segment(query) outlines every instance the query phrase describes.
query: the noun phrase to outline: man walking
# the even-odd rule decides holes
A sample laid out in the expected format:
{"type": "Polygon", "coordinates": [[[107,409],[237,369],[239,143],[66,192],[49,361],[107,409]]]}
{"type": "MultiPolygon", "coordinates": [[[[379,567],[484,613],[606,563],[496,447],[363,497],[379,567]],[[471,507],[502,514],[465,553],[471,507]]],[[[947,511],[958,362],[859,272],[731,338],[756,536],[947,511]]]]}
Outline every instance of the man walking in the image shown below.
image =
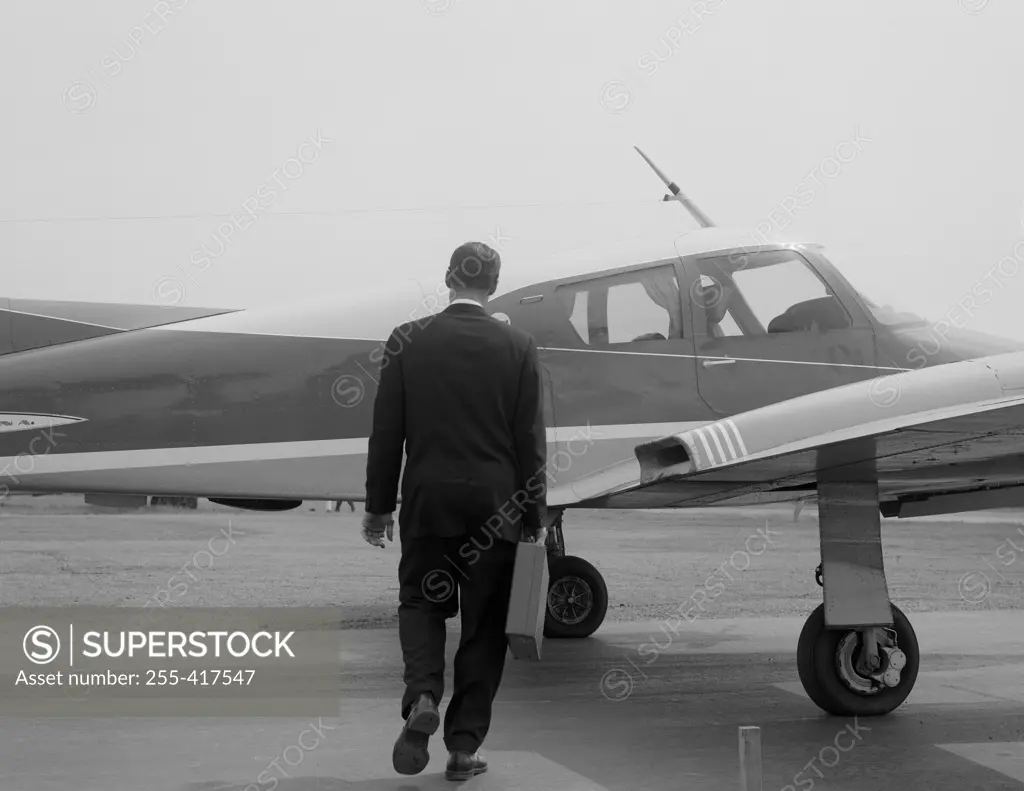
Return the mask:
{"type": "Polygon", "coordinates": [[[444,692],[446,620],[461,609],[462,635],[454,663],[454,690],[444,720],[444,742],[449,754],[445,776],[456,781],[485,772],[488,765],[479,750],[489,730],[493,702],[501,681],[507,649],[505,630],[516,548],[520,539],[544,541],[546,509],[544,475],[546,444],[540,368],[536,344],[529,335],[490,317],[484,306],[497,287],[501,261],[496,251],[481,243],[465,243],[452,254],[445,281],[453,296],[448,308],[424,321],[402,325],[390,335],[381,367],[368,452],[366,506],[362,535],[372,545],[384,547],[384,534],[390,542],[404,447],[407,460],[401,477],[399,631],[405,667],[401,716],[406,721],[393,750],[394,769],[401,774],[419,774],[429,762],[428,741],[439,725],[438,707],[444,692]]]}

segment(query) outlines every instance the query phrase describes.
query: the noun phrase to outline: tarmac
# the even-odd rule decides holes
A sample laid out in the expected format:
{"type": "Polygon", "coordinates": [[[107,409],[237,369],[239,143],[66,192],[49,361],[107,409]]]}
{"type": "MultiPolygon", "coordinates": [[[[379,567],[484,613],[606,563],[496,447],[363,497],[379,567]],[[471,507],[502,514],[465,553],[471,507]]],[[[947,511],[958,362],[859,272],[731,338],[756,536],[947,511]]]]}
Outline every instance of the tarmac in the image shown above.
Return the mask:
{"type": "MultiPolygon", "coordinates": [[[[752,725],[761,728],[763,790],[834,789],[842,791],[1020,789],[1024,784],[1024,612],[991,610],[912,614],[922,653],[921,675],[907,703],[886,717],[854,720],[824,715],[806,698],[798,681],[793,653],[803,618],[700,619],[680,626],[663,621],[608,623],[591,639],[546,641],[541,663],[509,660],[485,748],[490,771],[461,785],[442,778],[446,754],[439,734],[431,740],[431,762],[422,775],[398,776],[391,766],[391,747],[401,725],[397,706],[402,684],[396,629],[345,630],[337,718],[267,719],[0,719],[0,786],[5,791],[366,791],[460,788],[466,791],[664,791],[686,789],[734,791],[739,788],[738,727],[752,725]]],[[[449,657],[455,652],[458,630],[449,631],[449,657]]]]}
{"type": "MultiPolygon", "coordinates": [[[[203,504],[198,512],[105,513],[84,508],[77,497],[11,499],[0,508],[0,608],[99,606],[136,608],[168,596],[175,607],[338,607],[342,626],[337,700],[324,702],[328,716],[280,717],[33,719],[5,715],[0,700],[0,791],[408,791],[432,789],[547,791],[736,790],[739,786],[738,728],[760,727],[763,791],[969,791],[1024,788],[1024,564],[1015,563],[1024,541],[1024,513],[988,513],[947,520],[886,520],[883,529],[890,594],[916,627],[922,655],[921,673],[908,702],[887,717],[855,720],[826,716],[804,695],[795,668],[795,647],[804,619],[822,599],[812,573],[820,557],[813,508],[795,519],[792,508],[670,513],[599,511],[574,513],[567,524],[568,550],[595,563],[605,577],[612,598],[606,621],[592,639],[546,641],[541,663],[509,660],[485,749],[489,772],[459,785],[442,779],[446,753],[439,733],[431,742],[431,763],[420,776],[400,777],[391,766],[391,748],[398,731],[402,672],[396,622],[398,544],[379,551],[359,539],[359,513],[323,514],[321,509],[278,514],[249,514],[203,504]],[[726,588],[694,623],[673,618],[716,569],[726,588]],[[746,557],[747,538],[770,528],[773,547],[746,557]]],[[[453,657],[459,633],[453,621],[448,654],[453,657]]]]}

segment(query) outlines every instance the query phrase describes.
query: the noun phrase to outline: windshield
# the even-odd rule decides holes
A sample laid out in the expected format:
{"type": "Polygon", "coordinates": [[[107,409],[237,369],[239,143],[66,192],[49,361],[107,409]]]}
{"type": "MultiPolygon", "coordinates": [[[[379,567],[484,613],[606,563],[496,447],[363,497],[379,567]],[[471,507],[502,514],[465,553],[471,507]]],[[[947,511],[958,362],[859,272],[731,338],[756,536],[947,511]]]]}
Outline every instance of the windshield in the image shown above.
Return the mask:
{"type": "MultiPolygon", "coordinates": [[[[870,313],[873,319],[884,326],[901,326],[929,324],[927,319],[913,312],[898,309],[888,304],[879,305],[878,302],[868,297],[865,292],[854,284],[850,276],[851,272],[849,267],[842,269],[836,267],[846,279],[850,286],[856,290],[861,300],[870,313]]],[[[826,257],[823,246],[816,245],[816,252],[823,257],[826,257]]],[[[826,258],[835,268],[834,259],[830,253],[826,258]]]]}

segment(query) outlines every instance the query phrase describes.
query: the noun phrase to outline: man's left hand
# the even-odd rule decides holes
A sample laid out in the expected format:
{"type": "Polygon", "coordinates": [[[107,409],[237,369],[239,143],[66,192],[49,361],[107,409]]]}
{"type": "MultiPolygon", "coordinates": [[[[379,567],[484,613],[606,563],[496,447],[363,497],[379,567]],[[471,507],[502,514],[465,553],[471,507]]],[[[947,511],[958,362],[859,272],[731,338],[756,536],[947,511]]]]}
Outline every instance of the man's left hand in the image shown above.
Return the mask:
{"type": "Polygon", "coordinates": [[[367,543],[382,548],[386,546],[383,539],[385,534],[389,542],[393,541],[393,528],[394,522],[392,514],[375,514],[365,513],[362,522],[362,536],[367,543]]]}

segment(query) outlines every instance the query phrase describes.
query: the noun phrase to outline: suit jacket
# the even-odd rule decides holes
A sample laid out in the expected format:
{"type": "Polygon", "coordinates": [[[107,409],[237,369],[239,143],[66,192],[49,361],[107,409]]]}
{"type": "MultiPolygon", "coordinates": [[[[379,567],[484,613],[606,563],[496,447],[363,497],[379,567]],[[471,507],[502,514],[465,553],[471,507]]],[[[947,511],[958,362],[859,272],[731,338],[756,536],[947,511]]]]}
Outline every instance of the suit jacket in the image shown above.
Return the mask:
{"type": "Polygon", "coordinates": [[[546,437],[540,364],[534,338],[489,316],[481,305],[456,304],[423,321],[405,324],[395,329],[384,347],[367,460],[366,512],[391,514],[395,509],[404,445],[406,460],[401,482],[400,536],[458,536],[484,524],[496,537],[519,542],[523,530],[535,531],[542,523],[546,510],[546,437]]]}

